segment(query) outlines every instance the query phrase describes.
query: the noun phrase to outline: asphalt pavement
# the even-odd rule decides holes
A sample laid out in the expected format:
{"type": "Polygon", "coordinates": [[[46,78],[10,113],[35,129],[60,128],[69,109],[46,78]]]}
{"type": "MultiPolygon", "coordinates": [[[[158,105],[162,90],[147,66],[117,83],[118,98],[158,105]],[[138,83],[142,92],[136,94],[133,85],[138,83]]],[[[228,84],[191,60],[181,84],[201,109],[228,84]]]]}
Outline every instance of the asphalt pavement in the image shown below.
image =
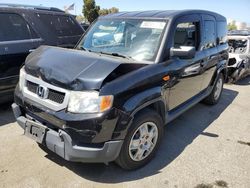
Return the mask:
{"type": "Polygon", "coordinates": [[[32,140],[23,135],[23,131],[16,123],[9,105],[1,105],[0,110],[0,187],[50,188],[61,187],[82,187],[86,188],[101,187],[137,188],[141,187],[146,188],[152,187],[177,188],[208,188],[215,187],[250,188],[250,76],[235,85],[225,85],[221,100],[216,106],[207,106],[203,104],[199,104],[189,110],[172,122],[166,126],[164,139],[156,157],[147,166],[135,171],[125,171],[121,169],[116,165],[112,163],[107,166],[103,164],[88,164],[67,162],[49,151],[42,149],[32,140]]]}

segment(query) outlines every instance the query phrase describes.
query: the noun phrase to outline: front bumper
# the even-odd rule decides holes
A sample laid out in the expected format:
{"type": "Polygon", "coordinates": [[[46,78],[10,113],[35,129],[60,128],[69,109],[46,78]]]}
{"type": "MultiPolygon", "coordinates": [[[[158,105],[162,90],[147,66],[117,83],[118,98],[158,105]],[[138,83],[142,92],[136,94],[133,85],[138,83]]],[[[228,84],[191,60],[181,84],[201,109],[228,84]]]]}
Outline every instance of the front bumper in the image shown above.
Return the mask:
{"type": "MultiPolygon", "coordinates": [[[[120,152],[123,142],[122,140],[112,141],[105,142],[101,148],[90,147],[86,147],[80,146],[73,144],[72,140],[69,134],[64,131],[60,129],[57,131],[46,127],[46,131],[42,143],[44,145],[49,149],[66,160],[70,161],[81,162],[102,162],[106,163],[107,162],[114,161],[118,156],[120,152]]],[[[29,119],[22,115],[20,107],[17,104],[13,103],[12,106],[13,111],[18,124],[25,130],[29,124],[34,124],[38,125],[40,124],[29,119]]],[[[44,126],[41,123],[40,126],[44,126]]]]}

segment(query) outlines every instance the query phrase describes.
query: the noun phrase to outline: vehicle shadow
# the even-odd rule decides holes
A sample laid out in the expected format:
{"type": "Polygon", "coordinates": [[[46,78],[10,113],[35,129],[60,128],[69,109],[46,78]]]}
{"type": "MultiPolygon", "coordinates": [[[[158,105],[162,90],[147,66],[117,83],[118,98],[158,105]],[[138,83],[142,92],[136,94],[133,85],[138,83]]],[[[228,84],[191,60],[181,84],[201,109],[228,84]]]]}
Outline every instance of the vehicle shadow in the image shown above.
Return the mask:
{"type": "Polygon", "coordinates": [[[0,126],[6,125],[7,124],[12,123],[16,121],[12,112],[11,105],[11,103],[3,103],[5,104],[0,104],[1,108],[0,106],[0,126]]]}
{"type": "Polygon", "coordinates": [[[47,154],[46,157],[60,165],[65,167],[72,171],[83,178],[93,181],[97,182],[106,183],[117,183],[131,181],[154,175],[160,173],[160,170],[165,167],[178,157],[185,149],[190,143],[191,145],[193,141],[197,136],[202,135],[212,137],[210,138],[215,139],[220,136],[213,133],[203,132],[213,121],[217,119],[220,115],[232,102],[239,93],[225,88],[220,102],[214,106],[209,106],[202,104],[198,104],[194,107],[189,110],[172,122],[166,126],[165,131],[165,135],[162,143],[156,156],[149,164],[142,168],[134,171],[127,171],[123,170],[112,162],[109,166],[102,164],[89,164],[68,162],[59,157],[53,153],[46,150],[47,154]]]}
{"type": "Polygon", "coordinates": [[[248,76],[244,78],[235,83],[235,85],[239,85],[246,86],[250,85],[250,76],[248,76]]]}

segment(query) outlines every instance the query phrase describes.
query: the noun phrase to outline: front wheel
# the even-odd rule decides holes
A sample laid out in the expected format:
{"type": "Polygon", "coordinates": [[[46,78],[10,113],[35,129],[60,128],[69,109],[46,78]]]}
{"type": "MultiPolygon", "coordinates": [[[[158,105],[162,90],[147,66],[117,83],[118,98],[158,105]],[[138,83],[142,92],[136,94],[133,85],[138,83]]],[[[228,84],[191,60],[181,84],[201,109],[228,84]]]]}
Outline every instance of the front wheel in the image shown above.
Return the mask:
{"type": "Polygon", "coordinates": [[[220,73],[215,83],[214,87],[212,91],[208,97],[204,99],[204,103],[211,105],[217,104],[221,96],[223,89],[224,81],[224,77],[222,73],[220,73]]]}
{"type": "Polygon", "coordinates": [[[163,135],[163,130],[164,132],[162,118],[154,111],[150,110],[146,110],[136,116],[128,132],[127,136],[124,141],[121,151],[116,161],[116,163],[124,169],[130,170],[135,169],[141,167],[150,161],[153,157],[156,152],[157,148],[158,148],[163,135]]]}

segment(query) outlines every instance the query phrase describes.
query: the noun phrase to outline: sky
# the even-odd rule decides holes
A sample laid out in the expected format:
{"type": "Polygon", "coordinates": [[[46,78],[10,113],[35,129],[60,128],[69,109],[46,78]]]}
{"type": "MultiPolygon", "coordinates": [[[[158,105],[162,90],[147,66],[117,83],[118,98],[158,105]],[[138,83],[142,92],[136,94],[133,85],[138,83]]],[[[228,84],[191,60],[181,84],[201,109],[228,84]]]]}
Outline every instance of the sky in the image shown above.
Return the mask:
{"type": "MultiPolygon", "coordinates": [[[[207,10],[214,11],[223,15],[228,18],[238,21],[246,22],[250,24],[250,0],[96,0],[96,4],[102,8],[106,8],[117,7],[121,11],[125,11],[148,10],[168,10],[189,9],[203,9],[207,10]]],[[[24,0],[26,1],[18,0],[0,0],[0,3],[10,3],[21,4],[40,5],[47,6],[51,7],[51,6],[63,9],[64,6],[68,6],[75,3],[75,10],[69,13],[76,14],[81,14],[83,4],[83,0],[24,0]]]]}

